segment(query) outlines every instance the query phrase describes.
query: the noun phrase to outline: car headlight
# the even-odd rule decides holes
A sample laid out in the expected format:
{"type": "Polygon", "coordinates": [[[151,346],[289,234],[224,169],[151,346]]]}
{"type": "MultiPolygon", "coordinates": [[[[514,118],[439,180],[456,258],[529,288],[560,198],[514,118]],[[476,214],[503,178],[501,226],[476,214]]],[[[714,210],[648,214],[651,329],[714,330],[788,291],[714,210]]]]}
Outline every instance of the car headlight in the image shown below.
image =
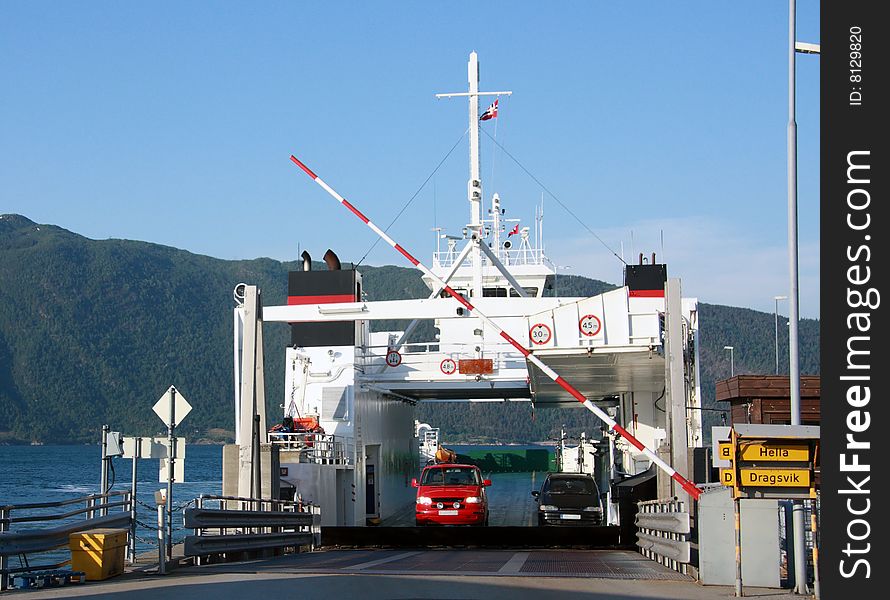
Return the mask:
{"type": "Polygon", "coordinates": [[[483,500],[479,497],[473,496],[465,498],[465,503],[470,504],[481,503],[482,501],[483,500]]]}
{"type": "Polygon", "coordinates": [[[543,504],[539,506],[539,510],[542,511],[558,511],[559,509],[558,507],[554,505],[549,505],[543,504]]]}
{"type": "Polygon", "coordinates": [[[432,504],[432,500],[430,497],[420,496],[416,498],[416,503],[420,505],[430,505],[432,504]]]}
{"type": "Polygon", "coordinates": [[[583,508],[583,511],[599,511],[603,510],[599,507],[595,506],[591,506],[583,508]]]}

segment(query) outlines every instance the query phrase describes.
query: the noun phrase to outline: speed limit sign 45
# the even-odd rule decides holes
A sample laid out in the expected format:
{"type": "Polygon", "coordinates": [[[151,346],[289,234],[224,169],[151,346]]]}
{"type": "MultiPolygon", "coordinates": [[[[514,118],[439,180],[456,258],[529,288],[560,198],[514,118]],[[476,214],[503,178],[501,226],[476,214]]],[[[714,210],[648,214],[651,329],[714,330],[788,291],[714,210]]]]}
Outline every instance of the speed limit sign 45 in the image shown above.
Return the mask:
{"type": "Polygon", "coordinates": [[[595,336],[601,331],[601,321],[596,315],[590,314],[581,318],[579,322],[579,329],[583,335],[591,337],[595,336]]]}

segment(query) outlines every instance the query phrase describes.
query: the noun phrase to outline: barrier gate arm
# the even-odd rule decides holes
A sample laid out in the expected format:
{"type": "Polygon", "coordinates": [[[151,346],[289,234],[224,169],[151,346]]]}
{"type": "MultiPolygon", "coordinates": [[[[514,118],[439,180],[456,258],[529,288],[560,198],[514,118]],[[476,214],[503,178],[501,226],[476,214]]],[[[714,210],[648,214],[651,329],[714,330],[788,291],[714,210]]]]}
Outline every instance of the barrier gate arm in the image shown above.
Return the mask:
{"type": "Polygon", "coordinates": [[[454,290],[376,225],[358,209],[332,188],[295,156],[291,155],[290,160],[299,167],[317,184],[370,228],[375,233],[406,258],[411,264],[433,280],[445,291],[475,316],[491,327],[550,378],[609,426],[609,429],[624,438],[653,462],[679,484],[693,499],[698,500],[702,492],[698,487],[675,470],[655,453],[640,442],[568,382],[507,333],[493,321],[473,306],[469,301],[454,290]]]}

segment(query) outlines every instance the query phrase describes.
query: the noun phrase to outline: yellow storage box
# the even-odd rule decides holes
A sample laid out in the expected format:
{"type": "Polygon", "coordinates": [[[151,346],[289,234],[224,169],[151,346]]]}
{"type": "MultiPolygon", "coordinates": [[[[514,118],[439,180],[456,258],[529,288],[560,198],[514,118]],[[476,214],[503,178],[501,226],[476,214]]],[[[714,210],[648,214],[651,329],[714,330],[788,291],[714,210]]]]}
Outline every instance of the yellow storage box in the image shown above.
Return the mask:
{"type": "Polygon", "coordinates": [[[128,531],[124,529],[103,528],[74,533],[69,536],[69,545],[71,552],[71,568],[75,571],[83,571],[88,581],[103,580],[123,573],[128,531]]]}

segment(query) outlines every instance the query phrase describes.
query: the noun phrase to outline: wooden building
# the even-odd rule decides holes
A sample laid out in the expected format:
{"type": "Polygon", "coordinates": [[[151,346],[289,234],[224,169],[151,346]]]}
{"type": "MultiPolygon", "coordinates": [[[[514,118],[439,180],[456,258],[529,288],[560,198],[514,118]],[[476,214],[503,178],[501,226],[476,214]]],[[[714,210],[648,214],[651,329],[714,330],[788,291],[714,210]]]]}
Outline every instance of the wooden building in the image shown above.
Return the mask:
{"type": "MultiPolygon", "coordinates": [[[[738,375],[716,383],[716,400],[729,403],[732,424],[741,423],[790,424],[790,381],[787,375],[738,375]]],[[[801,425],[820,425],[820,376],[800,376],[801,411],[801,425]]]]}

